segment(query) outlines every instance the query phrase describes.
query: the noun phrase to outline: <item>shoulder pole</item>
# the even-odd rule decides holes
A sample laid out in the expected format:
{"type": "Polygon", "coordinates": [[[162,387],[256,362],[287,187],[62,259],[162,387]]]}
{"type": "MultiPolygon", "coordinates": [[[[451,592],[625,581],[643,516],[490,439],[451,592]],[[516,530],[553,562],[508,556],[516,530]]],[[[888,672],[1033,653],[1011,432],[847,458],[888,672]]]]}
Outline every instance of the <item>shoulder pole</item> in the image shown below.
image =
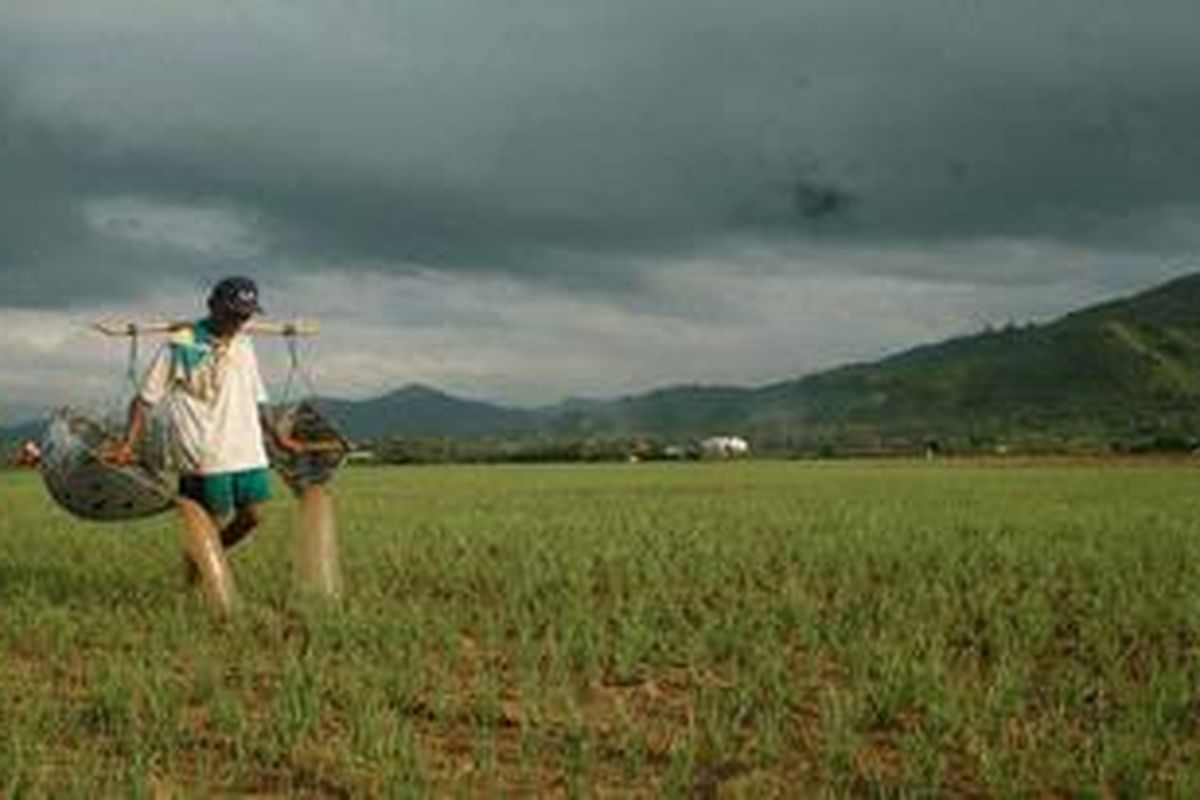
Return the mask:
{"type": "MultiPolygon", "coordinates": [[[[105,335],[113,337],[134,337],[144,334],[169,334],[190,326],[192,321],[147,321],[141,322],[133,320],[100,320],[92,323],[92,328],[105,335]]],[[[319,334],[319,325],[316,321],[300,319],[286,321],[251,319],[242,330],[246,333],[258,335],[303,336],[315,336],[319,334]]]]}

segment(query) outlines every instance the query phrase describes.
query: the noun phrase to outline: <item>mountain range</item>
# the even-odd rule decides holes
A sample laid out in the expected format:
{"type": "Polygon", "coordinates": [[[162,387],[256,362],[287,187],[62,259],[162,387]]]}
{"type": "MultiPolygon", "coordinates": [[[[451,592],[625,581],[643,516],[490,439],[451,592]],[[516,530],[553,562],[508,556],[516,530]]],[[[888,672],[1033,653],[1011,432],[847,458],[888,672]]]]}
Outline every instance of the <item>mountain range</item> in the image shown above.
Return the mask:
{"type": "Polygon", "coordinates": [[[530,411],[456,398],[431,387],[414,385],[366,402],[323,401],[324,406],[352,436],[508,436],[530,434],[559,436],[634,435],[682,438],[736,432],[762,444],[788,448],[807,448],[837,445],[887,449],[945,441],[986,446],[1078,443],[1135,445],[1149,440],[1190,439],[1200,426],[1200,280],[1197,273],[1132,296],[1075,311],[1045,324],[1010,325],[911,349],[875,362],[849,365],[759,387],[683,385],[610,400],[571,401],[530,411]]]}
{"type": "Polygon", "coordinates": [[[411,385],[369,400],[314,399],[351,439],[368,440],[390,437],[571,437],[632,436],[685,439],[720,433],[742,434],[760,447],[799,450],[818,448],[901,449],[943,442],[957,446],[1131,446],[1154,441],[1190,441],[1200,427],[1200,273],[1180,278],[1136,295],[1075,311],[1048,323],[1004,326],[911,349],[875,362],[848,365],[759,387],[680,385],[610,400],[573,400],[537,409],[519,409],[453,396],[430,386],[411,385]]]}

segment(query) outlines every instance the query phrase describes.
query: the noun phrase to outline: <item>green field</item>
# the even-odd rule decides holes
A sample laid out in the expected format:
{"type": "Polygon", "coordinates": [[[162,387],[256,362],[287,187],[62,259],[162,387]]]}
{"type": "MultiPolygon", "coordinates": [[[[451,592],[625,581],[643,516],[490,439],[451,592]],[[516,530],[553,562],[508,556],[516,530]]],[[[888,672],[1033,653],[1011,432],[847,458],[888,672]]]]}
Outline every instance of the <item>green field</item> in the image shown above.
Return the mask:
{"type": "Polygon", "coordinates": [[[210,623],[200,599],[185,592],[173,517],[115,527],[77,522],[49,504],[35,474],[0,474],[0,796],[431,796],[1159,796],[1200,797],[1200,471],[1185,465],[961,465],[746,463],[730,464],[350,469],[336,480],[347,594],[340,610],[314,606],[293,594],[289,562],[292,503],[281,494],[265,527],[232,559],[244,606],[229,624],[210,623]]]}

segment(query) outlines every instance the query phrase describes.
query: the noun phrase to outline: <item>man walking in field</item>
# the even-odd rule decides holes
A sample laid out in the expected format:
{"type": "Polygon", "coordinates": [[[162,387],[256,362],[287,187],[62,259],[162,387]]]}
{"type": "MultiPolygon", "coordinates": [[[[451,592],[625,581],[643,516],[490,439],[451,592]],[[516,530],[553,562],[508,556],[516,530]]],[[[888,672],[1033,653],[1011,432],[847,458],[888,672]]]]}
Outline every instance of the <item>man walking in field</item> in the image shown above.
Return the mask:
{"type": "Polygon", "coordinates": [[[256,284],[247,277],[230,277],[217,282],[208,299],[208,317],[172,330],[169,341],[155,355],[130,406],[125,438],[112,444],[104,455],[115,464],[132,464],[135,460],[135,445],[145,429],[149,409],[163,403],[181,475],[177,504],[183,526],[189,578],[200,580],[212,609],[221,617],[229,613],[234,602],[233,585],[224,552],[246,537],[261,522],[261,504],[270,497],[270,475],[263,437],[264,429],[282,451],[299,453],[305,445],[279,432],[260,408],[268,401],[252,344],[242,329],[261,310],[256,284]]]}

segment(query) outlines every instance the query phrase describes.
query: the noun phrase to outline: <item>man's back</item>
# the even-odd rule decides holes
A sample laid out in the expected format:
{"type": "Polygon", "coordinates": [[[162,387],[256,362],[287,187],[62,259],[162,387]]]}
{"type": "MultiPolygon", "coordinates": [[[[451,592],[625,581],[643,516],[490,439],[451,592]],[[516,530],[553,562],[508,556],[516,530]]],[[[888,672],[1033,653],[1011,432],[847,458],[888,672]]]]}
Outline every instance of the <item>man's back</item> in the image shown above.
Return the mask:
{"type": "Polygon", "coordinates": [[[268,464],[259,417],[259,407],[267,398],[251,340],[241,333],[225,338],[216,336],[207,320],[201,320],[191,326],[177,331],[156,355],[142,382],[138,397],[151,406],[163,402],[170,422],[181,471],[202,474],[239,471],[264,467],[268,464]]]}

